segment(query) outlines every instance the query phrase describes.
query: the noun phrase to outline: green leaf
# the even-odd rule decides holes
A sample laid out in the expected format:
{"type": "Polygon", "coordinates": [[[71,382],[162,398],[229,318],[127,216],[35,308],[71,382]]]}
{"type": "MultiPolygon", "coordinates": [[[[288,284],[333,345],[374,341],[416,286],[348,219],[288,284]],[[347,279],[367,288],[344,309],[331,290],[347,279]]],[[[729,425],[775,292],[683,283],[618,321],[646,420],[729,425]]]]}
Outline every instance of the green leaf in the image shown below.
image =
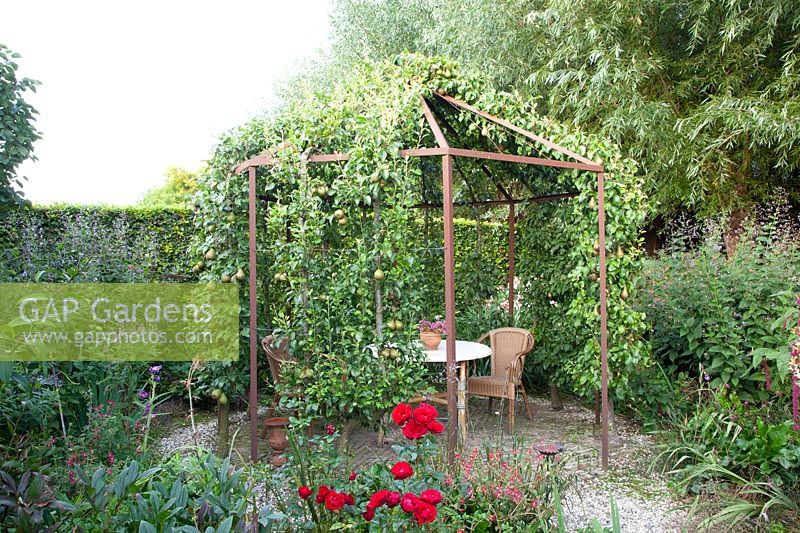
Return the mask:
{"type": "Polygon", "coordinates": [[[153,525],[148,522],[143,520],[139,524],[138,532],[141,533],[158,533],[157,530],[154,525],[153,525]]]}

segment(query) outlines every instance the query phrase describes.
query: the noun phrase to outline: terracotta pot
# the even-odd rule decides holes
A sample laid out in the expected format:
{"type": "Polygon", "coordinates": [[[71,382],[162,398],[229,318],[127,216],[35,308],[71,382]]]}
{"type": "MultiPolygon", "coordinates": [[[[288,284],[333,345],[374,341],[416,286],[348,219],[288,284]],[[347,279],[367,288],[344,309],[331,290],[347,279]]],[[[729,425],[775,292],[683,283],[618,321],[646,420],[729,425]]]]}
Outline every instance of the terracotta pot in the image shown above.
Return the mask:
{"type": "Polygon", "coordinates": [[[442,335],[438,333],[426,332],[420,332],[420,339],[425,346],[427,350],[431,351],[437,349],[442,339],[442,335]]]}
{"type": "Polygon", "coordinates": [[[269,431],[268,440],[270,448],[274,451],[270,461],[273,465],[278,466],[285,464],[288,460],[282,455],[288,446],[287,429],[289,419],[285,417],[271,417],[264,422],[269,431]]]}

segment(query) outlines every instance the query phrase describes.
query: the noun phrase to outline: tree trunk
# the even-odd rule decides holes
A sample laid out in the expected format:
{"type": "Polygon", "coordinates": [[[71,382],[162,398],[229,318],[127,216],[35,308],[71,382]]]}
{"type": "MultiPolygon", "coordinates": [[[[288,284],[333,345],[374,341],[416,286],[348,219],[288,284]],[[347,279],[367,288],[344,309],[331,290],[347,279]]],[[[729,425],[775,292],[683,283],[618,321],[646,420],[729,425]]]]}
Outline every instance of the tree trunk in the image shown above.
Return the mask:
{"type": "MultiPolygon", "coordinates": [[[[731,213],[728,223],[728,227],[723,237],[727,258],[731,259],[735,254],[741,235],[743,223],[747,219],[748,211],[742,207],[738,207],[731,213]]],[[[744,135],[741,163],[738,167],[733,169],[733,174],[736,178],[735,193],[738,199],[746,196],[748,191],[747,181],[750,177],[751,173],[751,156],[749,148],[749,135],[744,135]]]]}
{"type": "Polygon", "coordinates": [[[355,424],[355,420],[350,419],[346,422],[343,428],[338,445],[339,452],[341,453],[345,451],[348,445],[355,424]]]}
{"type": "Polygon", "coordinates": [[[385,439],[387,423],[387,415],[385,412],[381,417],[380,421],[380,425],[378,429],[377,443],[379,447],[383,447],[385,443],[385,439]]]}
{"type": "Polygon", "coordinates": [[[723,236],[724,245],[727,257],[730,259],[735,255],[738,244],[741,237],[743,223],[747,216],[747,211],[741,207],[732,212],[728,221],[728,226],[723,236]]]}
{"type": "Polygon", "coordinates": [[[599,426],[601,423],[601,395],[600,391],[595,391],[594,395],[595,399],[595,403],[594,407],[595,413],[595,424],[599,426]]]}
{"type": "MultiPolygon", "coordinates": [[[[374,295],[376,328],[379,340],[383,341],[383,313],[382,290],[382,283],[376,280],[375,283],[374,295]]],[[[376,197],[373,205],[374,213],[373,221],[377,235],[381,222],[380,207],[380,201],[379,197],[376,197]]],[[[381,256],[379,253],[375,258],[374,268],[377,269],[381,268],[381,256]]],[[[377,346],[378,351],[381,351],[381,346],[377,346]]]]}
{"type": "Polygon", "coordinates": [[[218,445],[217,452],[219,456],[226,457],[229,452],[229,403],[224,403],[226,404],[218,403],[218,445]]]}
{"type": "Polygon", "coordinates": [[[563,410],[563,403],[558,389],[555,384],[551,384],[550,387],[551,401],[551,405],[553,410],[558,411],[563,410]]]}
{"type": "Polygon", "coordinates": [[[609,443],[616,445],[620,442],[618,429],[617,428],[615,411],[613,398],[609,398],[609,443]]]}

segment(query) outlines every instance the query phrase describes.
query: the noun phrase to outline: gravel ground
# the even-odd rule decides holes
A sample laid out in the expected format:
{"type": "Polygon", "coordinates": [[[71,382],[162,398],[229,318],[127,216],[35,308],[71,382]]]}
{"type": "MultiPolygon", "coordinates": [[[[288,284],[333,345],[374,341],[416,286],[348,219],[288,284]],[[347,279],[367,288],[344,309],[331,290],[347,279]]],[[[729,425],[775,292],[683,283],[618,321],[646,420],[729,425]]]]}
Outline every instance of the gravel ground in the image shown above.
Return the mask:
{"type": "MultiPolygon", "coordinates": [[[[184,424],[176,425],[156,443],[156,448],[166,456],[178,450],[198,447],[210,450],[215,450],[217,446],[217,418],[213,416],[209,419],[195,424],[195,433],[193,434],[190,420],[186,419],[184,424]]],[[[247,420],[247,412],[241,411],[230,414],[230,428],[231,436],[237,428],[247,420]]]]}
{"type": "Polygon", "coordinates": [[[673,510],[681,504],[673,499],[664,486],[662,493],[652,492],[658,489],[658,482],[649,479],[648,493],[644,496],[640,490],[631,490],[626,485],[598,478],[593,479],[580,479],[572,490],[566,494],[564,503],[566,524],[568,531],[574,531],[589,526],[595,518],[602,525],[610,528],[612,524],[611,497],[613,498],[618,510],[622,532],[660,532],[667,533],[691,531],[688,514],[682,510],[673,510]]]}

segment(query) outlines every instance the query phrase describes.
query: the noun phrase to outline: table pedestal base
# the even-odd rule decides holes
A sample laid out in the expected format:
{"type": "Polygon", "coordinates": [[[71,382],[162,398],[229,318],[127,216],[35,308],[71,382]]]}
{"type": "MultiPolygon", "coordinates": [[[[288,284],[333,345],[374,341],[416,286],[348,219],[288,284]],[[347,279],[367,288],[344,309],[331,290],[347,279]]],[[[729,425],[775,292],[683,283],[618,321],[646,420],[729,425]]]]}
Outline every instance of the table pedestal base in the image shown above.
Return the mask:
{"type": "MultiPolygon", "coordinates": [[[[457,420],[459,431],[459,440],[462,445],[466,442],[467,432],[467,410],[466,387],[466,362],[459,362],[459,374],[457,388],[457,420]]],[[[409,400],[409,403],[420,403],[425,401],[436,404],[447,406],[447,392],[440,392],[428,395],[416,395],[409,400]]]]}

